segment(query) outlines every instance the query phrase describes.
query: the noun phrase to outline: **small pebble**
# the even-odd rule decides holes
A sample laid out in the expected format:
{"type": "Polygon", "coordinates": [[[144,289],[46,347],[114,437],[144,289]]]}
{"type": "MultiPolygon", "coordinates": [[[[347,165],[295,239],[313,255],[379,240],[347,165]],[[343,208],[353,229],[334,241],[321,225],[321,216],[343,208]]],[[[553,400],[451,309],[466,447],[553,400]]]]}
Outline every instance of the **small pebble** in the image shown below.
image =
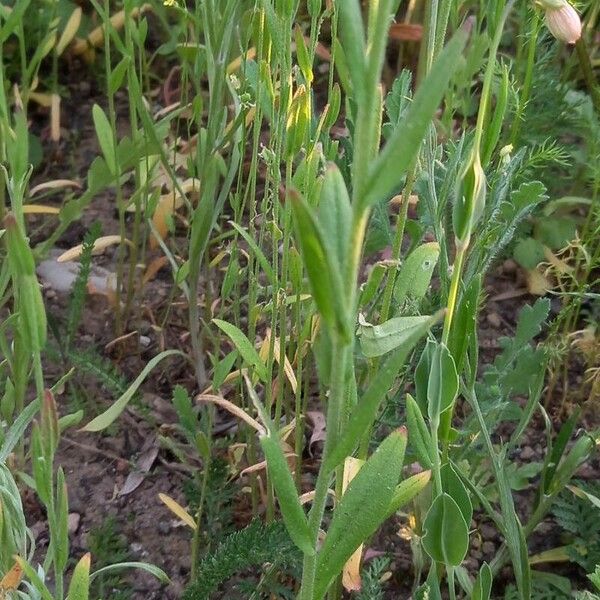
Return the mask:
{"type": "Polygon", "coordinates": [[[141,544],[137,542],[132,542],[129,547],[132,554],[139,557],[141,555],[143,548],[142,544],[141,544]]]}
{"type": "Polygon", "coordinates": [[[485,555],[490,556],[496,553],[496,547],[494,543],[489,541],[487,541],[483,543],[482,550],[485,555]]]}
{"type": "Polygon", "coordinates": [[[168,535],[170,531],[171,527],[169,523],[163,520],[160,520],[158,524],[158,530],[160,534],[164,535],[168,535]]]}
{"type": "Polygon", "coordinates": [[[534,449],[529,446],[525,446],[527,447],[524,447],[520,454],[520,458],[523,460],[531,460],[535,455],[534,449]]]}
{"type": "Polygon", "coordinates": [[[480,528],[480,532],[483,540],[488,541],[496,539],[497,535],[496,529],[492,526],[488,524],[483,524],[480,528]]]}
{"type": "Polygon", "coordinates": [[[151,341],[151,340],[148,336],[142,335],[139,338],[139,342],[142,347],[147,347],[150,345],[151,341]]]}
{"type": "Polygon", "coordinates": [[[78,531],[80,524],[81,519],[81,515],[77,513],[73,512],[68,514],[68,531],[70,534],[74,534],[78,531]]]}
{"type": "Polygon", "coordinates": [[[487,320],[490,325],[495,328],[499,328],[501,325],[501,319],[499,315],[495,312],[494,312],[487,314],[487,320]]]}

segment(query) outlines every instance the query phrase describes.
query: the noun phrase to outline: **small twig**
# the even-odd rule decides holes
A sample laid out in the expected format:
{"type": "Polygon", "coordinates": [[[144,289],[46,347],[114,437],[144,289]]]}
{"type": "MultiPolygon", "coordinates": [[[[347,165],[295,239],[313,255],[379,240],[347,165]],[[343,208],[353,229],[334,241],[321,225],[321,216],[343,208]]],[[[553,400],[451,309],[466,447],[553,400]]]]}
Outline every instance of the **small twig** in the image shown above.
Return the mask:
{"type": "Polygon", "coordinates": [[[93,446],[81,443],[64,436],[60,439],[72,446],[76,447],[90,453],[94,454],[99,455],[105,458],[116,461],[125,461],[130,465],[134,465],[130,460],[119,456],[109,451],[93,446]]]}

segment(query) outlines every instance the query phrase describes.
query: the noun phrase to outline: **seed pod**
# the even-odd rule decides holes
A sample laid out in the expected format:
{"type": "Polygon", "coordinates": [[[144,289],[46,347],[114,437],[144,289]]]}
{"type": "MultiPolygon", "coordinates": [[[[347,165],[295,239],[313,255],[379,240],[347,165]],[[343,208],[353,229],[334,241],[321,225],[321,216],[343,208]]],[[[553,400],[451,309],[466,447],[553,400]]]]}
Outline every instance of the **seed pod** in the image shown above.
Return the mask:
{"type": "Polygon", "coordinates": [[[453,227],[457,245],[465,247],[469,245],[471,233],[474,226],[481,217],[485,208],[486,192],[486,177],[482,167],[479,152],[475,151],[459,183],[457,196],[454,203],[453,212],[453,227]]]}

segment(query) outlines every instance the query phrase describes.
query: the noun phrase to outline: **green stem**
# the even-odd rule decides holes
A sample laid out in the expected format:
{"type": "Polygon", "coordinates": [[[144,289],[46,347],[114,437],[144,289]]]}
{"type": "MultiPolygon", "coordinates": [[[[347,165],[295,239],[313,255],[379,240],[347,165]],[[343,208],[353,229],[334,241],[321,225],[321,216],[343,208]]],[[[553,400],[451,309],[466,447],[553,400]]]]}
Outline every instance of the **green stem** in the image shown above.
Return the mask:
{"type": "Polygon", "coordinates": [[[597,85],[585,39],[582,36],[575,45],[582,72],[596,112],[600,115],[600,90],[597,85]]]}
{"type": "MultiPolygon", "coordinates": [[[[200,500],[196,516],[196,527],[194,531],[191,547],[191,569],[190,578],[193,582],[196,578],[200,545],[200,537],[202,521],[204,500],[205,500],[211,463],[210,454],[205,461],[202,479],[200,500]]],[[[212,428],[212,421],[211,423],[211,430],[212,428]]]]}
{"type": "MultiPolygon", "coordinates": [[[[396,226],[395,236],[393,241],[391,261],[397,262],[400,258],[401,251],[407,217],[410,196],[416,179],[416,164],[409,172],[401,198],[401,204],[396,226]]],[[[390,313],[393,291],[398,270],[393,265],[389,272],[383,297],[380,318],[380,323],[388,320],[390,313]]]]}
{"type": "Polygon", "coordinates": [[[460,283],[462,279],[462,274],[466,252],[468,247],[462,245],[457,248],[456,258],[454,263],[447,307],[447,310],[445,316],[442,338],[442,342],[447,345],[449,340],[449,336],[451,331],[451,327],[456,308],[460,283]]]}
{"type": "MultiPolygon", "coordinates": [[[[323,467],[331,449],[336,445],[339,435],[339,427],[343,404],[345,400],[344,377],[347,352],[347,345],[337,337],[334,341],[332,364],[336,365],[332,372],[327,414],[327,436],[322,461],[315,488],[315,495],[309,517],[309,526],[315,549],[317,548],[319,531],[325,509],[329,485],[330,475],[323,467]]],[[[316,573],[316,555],[311,556],[305,555],[304,559],[302,580],[299,600],[314,600],[314,585],[316,573]]]]}
{"type": "Polygon", "coordinates": [[[519,96],[519,103],[513,124],[511,135],[511,144],[516,145],[518,141],[524,111],[526,106],[529,101],[532,87],[537,43],[540,27],[540,20],[537,11],[533,15],[532,28],[529,38],[528,44],[526,70],[522,90],[519,96]]]}

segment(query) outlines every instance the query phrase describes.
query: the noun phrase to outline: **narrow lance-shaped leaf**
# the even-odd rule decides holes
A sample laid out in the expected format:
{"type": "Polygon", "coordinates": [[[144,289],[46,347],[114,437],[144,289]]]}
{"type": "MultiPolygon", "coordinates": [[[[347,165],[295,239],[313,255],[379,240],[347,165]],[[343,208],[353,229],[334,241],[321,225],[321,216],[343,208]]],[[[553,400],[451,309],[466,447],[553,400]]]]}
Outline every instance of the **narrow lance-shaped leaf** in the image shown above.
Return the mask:
{"type": "Polygon", "coordinates": [[[74,569],[67,596],[67,600],[88,600],[89,596],[90,578],[91,555],[88,553],[83,556],[74,569]]]}
{"type": "Polygon", "coordinates": [[[432,441],[430,433],[420,409],[417,403],[411,395],[407,393],[406,402],[406,413],[409,436],[409,444],[416,454],[419,461],[424,468],[431,468],[433,461],[433,452],[437,452],[437,448],[432,448],[432,441]]]}
{"type": "Polygon", "coordinates": [[[306,517],[298,496],[295,484],[286,459],[278,440],[270,436],[263,436],[260,440],[267,462],[268,473],[276,493],[284,522],[291,538],[304,554],[312,555],[316,552],[312,542],[306,517]]]}
{"type": "Polygon", "coordinates": [[[343,300],[340,266],[333,263],[334,256],[326,251],[326,246],[323,233],[313,211],[298,194],[291,196],[297,235],[300,245],[303,259],[311,286],[312,294],[318,309],[326,323],[340,334],[345,340],[350,338],[347,310],[343,300]]]}
{"type": "Polygon", "coordinates": [[[491,569],[485,561],[481,568],[474,584],[471,599],[474,600],[490,600],[493,577],[491,569]]]}
{"type": "Polygon", "coordinates": [[[434,64],[428,76],[418,90],[403,122],[397,127],[385,148],[371,169],[367,183],[364,188],[368,191],[363,203],[368,206],[390,195],[400,183],[404,174],[412,163],[419,150],[432,118],[443,97],[450,79],[460,63],[459,59],[466,42],[466,33],[461,30],[453,37],[434,64]]]}
{"type": "Polygon", "coordinates": [[[97,136],[105,161],[112,175],[116,175],[117,172],[115,158],[115,146],[112,128],[106,115],[99,105],[94,104],[92,111],[92,115],[97,136]]]}
{"type": "Polygon", "coordinates": [[[151,359],[142,371],[121,397],[108,409],[90,422],[81,430],[92,432],[97,432],[107,428],[118,418],[150,372],[164,359],[176,355],[186,357],[183,353],[177,350],[168,350],[161,353],[151,359]]]}
{"type": "Polygon", "coordinates": [[[330,164],[327,169],[322,186],[319,207],[319,221],[324,234],[324,240],[328,252],[333,252],[337,259],[338,264],[343,267],[347,259],[352,218],[352,209],[348,192],[340,170],[335,164],[330,164]]]}
{"type": "Polygon", "coordinates": [[[361,9],[359,0],[346,0],[339,3],[336,7],[340,15],[340,33],[341,43],[344,53],[353,89],[353,93],[357,101],[360,102],[365,93],[365,76],[366,58],[365,36],[361,9]]]}
{"type": "Polygon", "coordinates": [[[260,378],[265,381],[267,376],[266,371],[266,367],[255,348],[245,335],[239,328],[232,324],[218,319],[213,319],[214,323],[229,337],[244,360],[255,369],[260,378]]]}
{"type": "Polygon", "coordinates": [[[387,518],[393,515],[425,489],[431,478],[431,471],[427,470],[412,476],[403,481],[397,486],[388,510],[387,518]]]}
{"type": "Polygon", "coordinates": [[[317,571],[315,581],[315,600],[321,600],[334,579],[342,570],[343,566],[360,544],[373,534],[386,518],[396,489],[402,466],[407,439],[406,429],[402,429],[394,432],[386,438],[353,479],[334,512],[333,518],[317,560],[317,571]]]}

